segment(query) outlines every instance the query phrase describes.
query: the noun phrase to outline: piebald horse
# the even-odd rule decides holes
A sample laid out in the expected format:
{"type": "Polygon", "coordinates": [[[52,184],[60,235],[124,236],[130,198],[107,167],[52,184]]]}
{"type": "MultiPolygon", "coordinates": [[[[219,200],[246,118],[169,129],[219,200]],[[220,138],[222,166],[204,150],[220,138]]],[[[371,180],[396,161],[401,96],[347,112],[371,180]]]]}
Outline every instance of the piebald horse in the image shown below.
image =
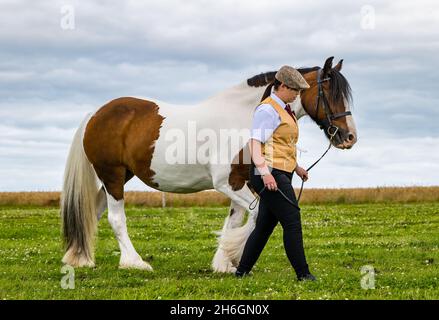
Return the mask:
{"type": "MultiPolygon", "coordinates": [[[[124,186],[134,175],[151,188],[165,192],[190,193],[211,189],[215,189],[231,198],[231,205],[218,239],[218,247],[211,266],[215,272],[234,272],[247,238],[254,228],[258,208],[250,209],[249,205],[255,198],[255,194],[248,183],[250,163],[248,144],[253,112],[263,96],[269,95],[275,72],[268,72],[257,75],[202,102],[191,106],[179,106],[155,100],[126,97],[113,100],[86,116],[74,136],[67,160],[61,197],[61,211],[63,235],[66,251],[62,261],[66,264],[77,267],[94,266],[94,243],[98,220],[108,208],[108,219],[120,247],[120,268],[130,268],[153,270],[150,264],[144,261],[134,247],[128,234],[124,206],[124,186]],[[219,151],[217,138],[225,131],[230,135],[219,142],[226,145],[227,152],[219,151]],[[241,131],[248,132],[236,143],[230,143],[231,137],[239,136],[241,131]],[[249,216],[245,224],[243,219],[248,210],[249,216]],[[181,154],[175,160],[175,153],[181,154]]],[[[331,57],[326,60],[323,68],[317,67],[299,70],[310,85],[292,105],[297,119],[308,115],[323,129],[328,138],[325,108],[315,105],[318,94],[318,80],[324,80],[321,87],[327,100],[327,105],[332,113],[345,113],[331,122],[339,128],[331,143],[339,149],[349,149],[355,144],[357,137],[355,125],[349,112],[351,96],[350,85],[340,72],[343,59],[333,68],[331,57]]]]}

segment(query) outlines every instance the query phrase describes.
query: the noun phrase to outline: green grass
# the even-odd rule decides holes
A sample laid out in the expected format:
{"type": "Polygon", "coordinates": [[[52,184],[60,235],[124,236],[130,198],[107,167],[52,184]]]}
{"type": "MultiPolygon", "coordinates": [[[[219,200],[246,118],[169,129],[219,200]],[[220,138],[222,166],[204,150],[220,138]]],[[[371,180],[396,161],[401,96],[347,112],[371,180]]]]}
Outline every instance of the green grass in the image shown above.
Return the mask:
{"type": "Polygon", "coordinates": [[[81,268],[75,270],[75,289],[67,290],[61,288],[61,258],[63,253],[60,242],[60,222],[57,209],[24,207],[0,207],[0,299],[439,299],[439,254],[439,203],[415,204],[302,205],[302,221],[306,251],[311,270],[320,280],[314,283],[299,283],[286,257],[282,242],[282,227],[278,225],[254,268],[252,277],[237,280],[230,274],[214,274],[209,267],[216,248],[216,240],[211,231],[220,230],[228,208],[180,208],[156,209],[131,207],[127,209],[129,233],[135,246],[144,259],[153,264],[154,272],[118,269],[119,253],[117,242],[106,219],[100,221],[96,255],[96,268],[91,269],[81,268]],[[375,289],[363,290],[360,284],[362,276],[360,270],[363,265],[372,265],[376,270],[375,289]]]}

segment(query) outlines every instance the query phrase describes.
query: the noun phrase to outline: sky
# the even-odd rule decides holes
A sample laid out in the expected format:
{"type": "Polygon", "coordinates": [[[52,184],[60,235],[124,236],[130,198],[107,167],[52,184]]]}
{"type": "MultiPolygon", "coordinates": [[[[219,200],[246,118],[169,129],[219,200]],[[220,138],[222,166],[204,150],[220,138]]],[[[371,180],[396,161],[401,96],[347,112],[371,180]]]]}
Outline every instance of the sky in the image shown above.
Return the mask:
{"type": "MultiPolygon", "coordinates": [[[[185,105],[201,101],[258,73],[275,70],[286,64],[296,67],[322,66],[327,57],[334,56],[334,62],[344,58],[343,73],[353,89],[353,113],[358,133],[358,143],[350,150],[331,149],[327,156],[310,171],[305,187],[329,188],[439,185],[439,2],[435,1],[220,1],[187,0],[183,1],[46,1],[0,0],[0,191],[57,191],[61,189],[65,160],[74,133],[85,114],[120,96],[153,97],[163,101],[185,105]]],[[[305,168],[313,163],[326,149],[327,141],[317,126],[308,118],[301,118],[298,163],[305,168]]],[[[152,190],[134,178],[126,186],[126,190],[152,190]]],[[[292,185],[300,188],[297,176],[292,185]]]]}

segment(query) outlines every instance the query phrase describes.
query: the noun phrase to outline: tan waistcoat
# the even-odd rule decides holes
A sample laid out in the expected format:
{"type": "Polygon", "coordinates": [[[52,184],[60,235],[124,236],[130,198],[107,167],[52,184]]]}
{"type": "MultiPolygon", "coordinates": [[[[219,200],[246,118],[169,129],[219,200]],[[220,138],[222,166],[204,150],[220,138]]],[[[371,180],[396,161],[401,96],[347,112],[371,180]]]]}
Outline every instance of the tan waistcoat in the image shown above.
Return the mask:
{"type": "Polygon", "coordinates": [[[268,166],[277,169],[289,172],[293,172],[296,166],[296,144],[298,140],[298,127],[296,117],[292,118],[284,108],[277,103],[274,99],[269,96],[260,103],[263,104],[269,104],[276,110],[280,117],[281,122],[266,142],[262,144],[262,153],[268,166]]]}

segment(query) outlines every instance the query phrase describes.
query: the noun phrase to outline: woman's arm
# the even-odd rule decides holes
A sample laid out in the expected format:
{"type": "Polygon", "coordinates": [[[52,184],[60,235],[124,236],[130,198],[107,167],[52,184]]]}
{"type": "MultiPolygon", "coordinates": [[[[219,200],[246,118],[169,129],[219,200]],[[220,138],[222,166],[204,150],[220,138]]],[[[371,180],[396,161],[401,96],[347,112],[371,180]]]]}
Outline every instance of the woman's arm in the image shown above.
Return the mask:
{"type": "Polygon", "coordinates": [[[296,173],[302,180],[307,181],[309,177],[308,178],[308,173],[305,169],[301,167],[297,164],[295,169],[294,170],[296,173]]]}
{"type": "Polygon", "coordinates": [[[276,182],[274,178],[271,174],[267,165],[266,164],[264,156],[262,154],[262,147],[261,142],[255,139],[250,139],[249,147],[251,156],[254,163],[262,177],[265,186],[270,190],[277,191],[277,186],[276,182]]]}

